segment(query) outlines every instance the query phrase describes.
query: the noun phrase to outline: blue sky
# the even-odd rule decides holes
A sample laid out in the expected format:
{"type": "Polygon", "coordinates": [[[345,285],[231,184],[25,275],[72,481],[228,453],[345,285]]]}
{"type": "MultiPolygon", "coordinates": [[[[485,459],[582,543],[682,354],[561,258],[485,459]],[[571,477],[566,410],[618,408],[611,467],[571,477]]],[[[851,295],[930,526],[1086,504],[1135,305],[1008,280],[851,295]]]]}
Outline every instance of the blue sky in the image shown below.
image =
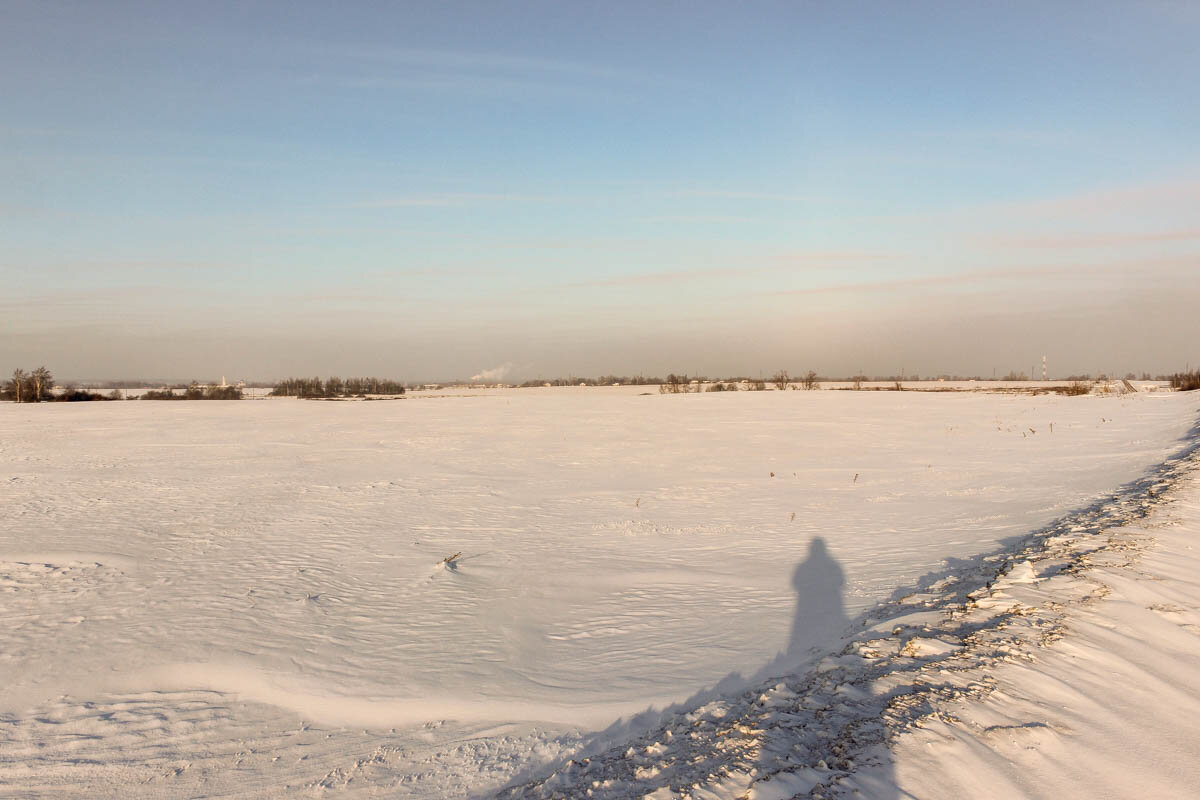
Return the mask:
{"type": "Polygon", "coordinates": [[[974,373],[1027,369],[1046,352],[1057,373],[1172,369],[1192,360],[1200,323],[1200,7],[1191,2],[947,3],[65,3],[0,1],[0,331],[0,366],[50,365],[63,376],[175,378],[365,372],[419,380],[465,377],[505,365],[510,378],[567,374],[772,371],[974,373]]]}

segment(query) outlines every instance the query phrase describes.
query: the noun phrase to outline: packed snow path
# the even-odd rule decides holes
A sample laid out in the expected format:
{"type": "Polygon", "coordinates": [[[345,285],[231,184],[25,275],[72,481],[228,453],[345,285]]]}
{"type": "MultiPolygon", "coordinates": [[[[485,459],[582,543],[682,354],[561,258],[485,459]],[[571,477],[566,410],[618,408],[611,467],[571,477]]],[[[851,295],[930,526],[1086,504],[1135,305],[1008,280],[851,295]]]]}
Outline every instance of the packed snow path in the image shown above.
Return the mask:
{"type": "Polygon", "coordinates": [[[837,639],[849,620],[954,559],[973,559],[1133,478],[1177,449],[1197,406],[1183,395],[1078,398],[816,392],[641,397],[627,390],[532,391],[475,397],[366,403],[257,402],[0,407],[0,498],[0,790],[118,797],[145,783],[155,796],[284,796],[300,789],[429,798],[470,796],[622,735],[653,727],[660,715],[635,712],[708,695],[730,698],[763,674],[793,675],[837,639]],[[823,583],[804,576],[824,559],[843,577],[823,583]],[[625,716],[604,738],[586,734],[625,716]],[[456,569],[440,563],[462,550],[456,569]]]}

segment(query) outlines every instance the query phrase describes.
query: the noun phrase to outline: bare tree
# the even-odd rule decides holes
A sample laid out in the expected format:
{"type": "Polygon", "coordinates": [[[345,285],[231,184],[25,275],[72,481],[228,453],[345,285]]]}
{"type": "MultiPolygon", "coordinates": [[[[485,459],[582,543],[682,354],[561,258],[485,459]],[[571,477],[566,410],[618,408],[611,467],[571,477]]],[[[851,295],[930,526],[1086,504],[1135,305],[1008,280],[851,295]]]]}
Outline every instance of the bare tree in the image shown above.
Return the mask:
{"type": "Polygon", "coordinates": [[[53,378],[48,369],[44,366],[40,366],[31,373],[31,377],[34,389],[34,393],[33,402],[41,402],[43,396],[49,396],[51,388],[53,384],[53,378]]]}
{"type": "Polygon", "coordinates": [[[816,382],[817,374],[814,370],[809,370],[803,378],[803,386],[805,390],[814,390],[820,387],[816,382]]]}
{"type": "Polygon", "coordinates": [[[778,390],[786,390],[790,382],[790,376],[786,370],[780,370],[771,379],[772,382],[778,390]]]}
{"type": "Polygon", "coordinates": [[[12,378],[9,384],[6,388],[6,393],[10,395],[15,402],[19,403],[23,401],[22,392],[23,386],[27,381],[28,377],[24,370],[18,368],[13,371],[12,378]]]}

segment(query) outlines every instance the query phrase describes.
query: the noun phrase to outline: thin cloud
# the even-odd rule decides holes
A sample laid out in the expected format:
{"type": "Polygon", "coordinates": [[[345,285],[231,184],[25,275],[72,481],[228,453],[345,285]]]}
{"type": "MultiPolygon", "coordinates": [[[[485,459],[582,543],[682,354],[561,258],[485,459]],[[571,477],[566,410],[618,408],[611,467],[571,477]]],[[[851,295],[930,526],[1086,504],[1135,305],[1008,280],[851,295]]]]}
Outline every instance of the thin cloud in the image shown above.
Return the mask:
{"type": "Polygon", "coordinates": [[[888,280],[839,284],[770,292],[775,295],[813,295],[871,293],[876,292],[971,284],[999,280],[1016,280],[1035,277],[1041,278],[1079,274],[1079,269],[1049,270],[1034,268],[995,270],[923,276],[888,280]]]}
{"type": "Polygon", "coordinates": [[[1077,131],[1061,129],[1010,128],[960,128],[940,130],[918,131],[914,135],[921,138],[948,141],[975,142],[1078,148],[1087,142],[1088,138],[1077,131]]]}
{"type": "Polygon", "coordinates": [[[323,58],[409,67],[433,71],[466,71],[488,73],[502,72],[567,75],[614,80],[642,81],[646,75],[634,71],[577,61],[542,58],[493,52],[354,45],[311,45],[304,48],[311,54],[323,58]]]}
{"type": "Polygon", "coordinates": [[[763,269],[714,268],[710,269],[669,271],[620,276],[611,278],[567,284],[562,288],[593,288],[630,286],[650,284],[664,284],[744,276],[752,273],[770,271],[763,269]]]}
{"type": "Polygon", "coordinates": [[[856,251],[815,251],[786,253],[768,258],[770,265],[750,267],[722,267],[702,269],[676,270],[634,274],[567,284],[561,288],[593,288],[631,286],[651,284],[665,284],[717,279],[744,277],[748,275],[784,272],[799,266],[810,268],[826,266],[830,264],[885,259],[890,258],[890,254],[856,251]]]}
{"type": "Polygon", "coordinates": [[[737,224],[767,222],[767,220],[757,218],[737,216],[703,215],[672,215],[670,216],[656,216],[645,218],[644,222],[657,223],[711,224],[737,224]]]}
{"type": "Polygon", "coordinates": [[[1006,200],[937,211],[870,215],[855,218],[861,221],[923,223],[944,223],[948,221],[984,218],[993,223],[998,219],[1044,221],[1049,218],[1077,216],[1090,218],[1096,215],[1113,213],[1132,214],[1160,213],[1165,209],[1191,207],[1200,201],[1200,177],[1195,167],[1176,168],[1175,173],[1186,177],[1091,188],[1048,196],[1006,200]]]}
{"type": "Polygon", "coordinates": [[[677,198],[746,200],[759,200],[785,203],[804,202],[816,202],[822,199],[815,196],[762,191],[756,190],[741,190],[710,188],[694,188],[690,189],[679,189],[666,192],[665,196],[677,198]]]}
{"type": "Polygon", "coordinates": [[[39,262],[35,268],[39,271],[62,272],[77,272],[85,274],[95,274],[99,273],[109,276],[116,274],[137,274],[141,273],[158,274],[176,274],[180,272],[224,272],[245,270],[247,265],[241,263],[176,259],[83,259],[69,261],[39,262]]]}
{"type": "Polygon", "coordinates": [[[1150,233],[1126,233],[1086,234],[1071,236],[1005,237],[984,237],[983,242],[1011,247],[1035,249],[1069,249],[1131,245],[1193,240],[1200,239],[1200,228],[1150,233]]]}
{"type": "Polygon", "coordinates": [[[493,243],[495,249],[539,250],[606,249],[632,249],[660,244],[662,240],[651,238],[623,237],[584,237],[545,237],[503,240],[493,243]]]}
{"type": "Polygon", "coordinates": [[[1195,202],[1200,199],[1200,177],[1191,175],[1183,178],[1097,188],[1049,198],[998,204],[996,210],[1008,210],[1021,213],[1054,215],[1076,213],[1099,213],[1117,211],[1136,213],[1157,210],[1168,204],[1195,202]]]}
{"type": "Polygon", "coordinates": [[[0,314],[11,323],[35,331],[47,329],[67,320],[72,324],[84,324],[100,320],[116,320],[124,322],[141,321],[151,317],[160,318],[179,313],[182,308],[202,309],[207,305],[227,304],[229,299],[216,292],[190,288],[186,293],[189,301],[187,307],[179,304],[180,290],[159,286],[128,286],[124,287],[96,287],[85,289],[42,292],[0,300],[0,314]]]}
{"type": "Polygon", "coordinates": [[[11,217],[34,217],[43,216],[48,213],[48,209],[38,206],[17,204],[5,202],[0,202],[0,216],[11,217]]]}
{"type": "Polygon", "coordinates": [[[1187,275],[1200,267],[1200,256],[1187,258],[1161,259],[1087,265],[1049,265],[920,276],[887,280],[846,283],[769,292],[773,295],[812,296],[839,294],[860,294],[969,285],[993,282],[1019,281],[1033,279],[1041,281],[1051,278],[1082,278],[1101,275],[1116,276],[1136,273],[1140,277],[1152,270],[1170,271],[1176,269],[1187,275]]]}
{"type": "Polygon", "coordinates": [[[818,266],[833,262],[842,263],[851,262],[891,260],[897,257],[895,253],[874,251],[838,250],[828,251],[798,251],[783,253],[776,258],[786,264],[790,264],[810,266],[818,266]]]}
{"type": "Polygon", "coordinates": [[[422,91],[461,92],[499,96],[538,94],[547,95],[601,97],[613,100],[629,98],[633,89],[641,91],[651,87],[685,89],[690,84],[662,76],[588,62],[481,51],[445,50],[353,44],[322,44],[300,43],[291,48],[294,55],[303,60],[303,66],[297,72],[300,81],[309,84],[331,84],[358,89],[404,89],[422,91]]]}
{"type": "Polygon", "coordinates": [[[459,207],[483,203],[511,203],[546,202],[552,198],[530,195],[498,193],[433,193],[382,197],[352,203],[344,207],[356,209],[378,209],[434,207],[459,207]]]}
{"type": "Polygon", "coordinates": [[[623,96],[621,92],[593,87],[576,87],[572,85],[551,83],[549,81],[482,74],[408,74],[404,75],[378,74],[347,76],[315,76],[304,80],[307,84],[330,85],[339,88],[365,90],[406,90],[424,92],[457,93],[493,97],[522,97],[533,95],[568,98],[584,95],[590,98],[618,99],[623,96]]]}

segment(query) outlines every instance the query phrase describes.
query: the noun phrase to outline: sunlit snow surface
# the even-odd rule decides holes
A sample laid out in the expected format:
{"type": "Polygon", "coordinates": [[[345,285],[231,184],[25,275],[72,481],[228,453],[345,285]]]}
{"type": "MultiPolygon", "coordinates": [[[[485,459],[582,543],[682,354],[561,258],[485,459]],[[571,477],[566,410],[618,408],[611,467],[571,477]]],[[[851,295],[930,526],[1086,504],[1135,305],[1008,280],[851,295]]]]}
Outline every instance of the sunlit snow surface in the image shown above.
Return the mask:
{"type": "Polygon", "coordinates": [[[151,785],[154,796],[283,795],[302,787],[417,797],[454,797],[498,787],[518,771],[569,754],[579,731],[603,727],[623,715],[683,699],[729,676],[795,668],[857,614],[926,574],[1022,535],[1130,480],[1178,449],[1198,410],[1194,398],[1165,394],[1075,398],[897,392],[779,392],[664,396],[626,387],[517,390],[375,402],[137,402],[0,408],[0,792],[55,787],[83,796],[129,796],[131,786],[151,785]],[[811,558],[817,536],[825,543],[824,561],[811,558]],[[461,550],[456,570],[440,563],[461,550]]]}

